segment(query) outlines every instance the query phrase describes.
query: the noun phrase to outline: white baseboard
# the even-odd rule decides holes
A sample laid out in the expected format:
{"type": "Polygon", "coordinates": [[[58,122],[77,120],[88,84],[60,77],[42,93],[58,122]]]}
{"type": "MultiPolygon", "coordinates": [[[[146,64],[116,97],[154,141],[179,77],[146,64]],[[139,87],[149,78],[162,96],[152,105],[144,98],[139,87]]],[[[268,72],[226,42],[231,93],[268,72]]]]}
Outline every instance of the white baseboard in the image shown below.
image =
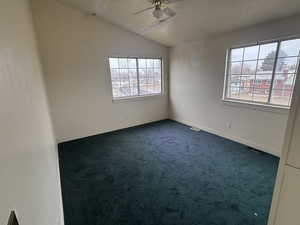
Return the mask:
{"type": "Polygon", "coordinates": [[[245,145],[259,150],[270,154],[279,157],[281,157],[281,150],[279,149],[272,149],[242,138],[230,135],[225,133],[221,131],[216,130],[208,127],[198,126],[188,121],[176,118],[170,118],[175,121],[186,125],[192,127],[196,127],[200,129],[209,133],[211,133],[221,137],[226,138],[231,140],[245,145]]]}
{"type": "MultiPolygon", "coordinates": [[[[191,122],[182,119],[176,118],[169,118],[169,119],[173,120],[191,127],[195,127],[207,132],[210,133],[214,134],[221,137],[226,138],[231,140],[251,147],[262,151],[276,156],[279,157],[281,156],[281,150],[279,149],[272,149],[250,141],[245,139],[227,134],[221,131],[220,131],[207,127],[196,125],[191,122]]],[[[95,132],[84,136],[82,137],[62,138],[58,140],[57,141],[58,144],[65,142],[72,141],[87,137],[101,134],[114,131],[132,127],[141,125],[158,121],[163,120],[168,118],[164,118],[164,119],[151,120],[146,122],[137,123],[127,126],[121,127],[117,129],[113,129],[109,130],[95,132]]]]}
{"type": "Polygon", "coordinates": [[[81,139],[90,137],[98,135],[107,133],[121,130],[138,126],[147,124],[164,120],[169,119],[168,117],[163,117],[165,118],[150,119],[152,120],[144,121],[140,121],[133,123],[121,126],[117,128],[109,128],[101,130],[99,130],[87,133],[83,135],[79,135],[68,137],[56,138],[56,140],[57,144],[61,144],[67,142],[75,141],[81,139]]]}

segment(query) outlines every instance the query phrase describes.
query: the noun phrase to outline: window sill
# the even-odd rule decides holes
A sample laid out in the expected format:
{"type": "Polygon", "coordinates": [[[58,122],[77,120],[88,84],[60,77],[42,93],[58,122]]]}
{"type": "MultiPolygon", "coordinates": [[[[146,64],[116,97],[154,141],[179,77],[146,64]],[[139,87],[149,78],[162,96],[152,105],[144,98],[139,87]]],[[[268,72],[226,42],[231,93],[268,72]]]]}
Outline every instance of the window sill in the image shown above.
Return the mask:
{"type": "Polygon", "coordinates": [[[137,101],[141,101],[148,100],[150,99],[163,97],[163,94],[152,94],[154,95],[150,95],[136,96],[129,97],[117,98],[113,98],[112,102],[115,103],[126,102],[137,101]]]}
{"type": "Polygon", "coordinates": [[[230,106],[247,108],[249,109],[256,110],[265,111],[274,113],[287,114],[289,113],[290,109],[289,107],[273,105],[268,104],[264,104],[240,101],[239,100],[227,99],[222,99],[223,103],[230,106]]]}

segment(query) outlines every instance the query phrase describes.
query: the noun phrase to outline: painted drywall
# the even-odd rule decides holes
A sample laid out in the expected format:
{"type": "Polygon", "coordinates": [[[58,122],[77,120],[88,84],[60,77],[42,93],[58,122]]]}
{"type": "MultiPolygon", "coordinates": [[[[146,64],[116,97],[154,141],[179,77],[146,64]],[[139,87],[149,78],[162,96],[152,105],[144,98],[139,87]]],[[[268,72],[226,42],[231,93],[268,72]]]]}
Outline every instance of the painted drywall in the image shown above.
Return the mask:
{"type": "Polygon", "coordinates": [[[32,0],[33,10],[38,37],[50,105],[57,140],[60,142],[92,135],[163,119],[168,118],[168,92],[167,88],[168,70],[168,49],[163,46],[110,24],[97,17],[93,17],[60,2],[51,0],[32,0]],[[162,57],[164,62],[164,80],[165,88],[163,96],[144,98],[128,101],[112,102],[112,94],[107,62],[108,56],[129,56],[162,57]]]}
{"type": "MultiPolygon", "coordinates": [[[[268,21],[277,18],[283,18],[300,12],[300,0],[227,0],[223,1],[217,0],[190,0],[186,1],[178,1],[174,4],[168,6],[178,14],[166,23],[162,23],[150,32],[139,32],[149,38],[173,46],[177,43],[186,40],[192,41],[215,34],[219,34],[225,31],[236,29],[268,21]]],[[[132,31],[140,31],[136,28],[142,27],[146,24],[153,24],[156,22],[150,11],[134,15],[133,12],[150,7],[151,5],[149,0],[61,0],[72,4],[84,10],[88,10],[92,12],[97,12],[108,21],[119,25],[132,31]]]]}
{"type": "Polygon", "coordinates": [[[63,225],[63,217],[57,151],[51,124],[38,54],[37,50],[29,1],[25,0],[1,0],[0,5],[0,100],[1,104],[0,117],[0,209],[0,224],[7,224],[8,217],[11,210],[16,210],[20,225],[63,225]]]}
{"type": "Polygon", "coordinates": [[[226,50],[231,47],[243,44],[253,43],[259,40],[267,40],[284,36],[296,35],[300,33],[300,29],[298,25],[300,21],[300,17],[292,17],[287,19],[257,26],[229,33],[216,37],[191,43],[183,43],[171,49],[170,54],[170,110],[171,118],[176,120],[240,142],[259,149],[276,155],[280,155],[288,116],[287,111],[263,109],[259,107],[247,107],[241,104],[227,104],[222,101],[224,78],[226,50]]]}
{"type": "Polygon", "coordinates": [[[293,95],[292,106],[290,111],[285,135],[283,148],[282,155],[279,165],[277,177],[273,196],[272,205],[270,212],[269,218],[268,225],[281,224],[297,224],[300,218],[296,205],[298,204],[299,200],[294,196],[300,196],[299,193],[300,164],[299,143],[298,139],[299,137],[300,125],[299,121],[300,113],[300,70],[298,72],[295,89],[293,95]]]}

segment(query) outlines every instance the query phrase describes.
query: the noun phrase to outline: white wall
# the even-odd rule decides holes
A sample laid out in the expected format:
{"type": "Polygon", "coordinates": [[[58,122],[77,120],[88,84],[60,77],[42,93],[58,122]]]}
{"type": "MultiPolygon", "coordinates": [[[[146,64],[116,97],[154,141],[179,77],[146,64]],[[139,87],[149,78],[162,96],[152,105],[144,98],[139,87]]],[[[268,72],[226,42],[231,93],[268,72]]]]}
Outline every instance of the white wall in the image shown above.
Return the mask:
{"type": "Polygon", "coordinates": [[[167,83],[168,67],[168,48],[121,29],[95,17],[89,16],[76,9],[52,0],[33,0],[33,10],[39,41],[51,110],[57,140],[60,142],[127,127],[168,118],[168,98],[166,89],[164,96],[123,102],[113,103],[112,99],[110,79],[108,72],[107,61],[107,56],[130,56],[163,57],[165,64],[165,83],[167,83]]]}
{"type": "Polygon", "coordinates": [[[298,71],[298,76],[296,82],[295,90],[293,95],[292,107],[290,111],[284,142],[282,156],[280,162],[273,196],[272,205],[270,212],[268,224],[271,225],[280,225],[284,224],[293,225],[299,224],[300,218],[299,210],[300,194],[300,150],[299,146],[300,126],[300,71],[298,71]]]}
{"type": "Polygon", "coordinates": [[[57,150],[54,140],[42,77],[40,63],[38,57],[29,4],[27,0],[1,0],[0,5],[0,100],[1,105],[0,116],[0,224],[6,225],[10,210],[16,210],[20,225],[58,225],[63,224],[63,219],[58,166],[57,150]]]}
{"type": "Polygon", "coordinates": [[[266,40],[296,34],[300,34],[300,17],[289,18],[284,20],[261,25],[221,35],[217,37],[204,40],[194,43],[183,43],[171,49],[170,56],[170,105],[171,117],[176,120],[187,124],[195,126],[216,134],[230,138],[276,155],[280,155],[286,125],[288,116],[287,112],[278,111],[274,112],[246,107],[238,104],[226,104],[221,101],[223,90],[225,65],[226,49],[237,45],[251,43],[260,40],[266,40]],[[231,122],[231,129],[226,125],[231,122]]]}

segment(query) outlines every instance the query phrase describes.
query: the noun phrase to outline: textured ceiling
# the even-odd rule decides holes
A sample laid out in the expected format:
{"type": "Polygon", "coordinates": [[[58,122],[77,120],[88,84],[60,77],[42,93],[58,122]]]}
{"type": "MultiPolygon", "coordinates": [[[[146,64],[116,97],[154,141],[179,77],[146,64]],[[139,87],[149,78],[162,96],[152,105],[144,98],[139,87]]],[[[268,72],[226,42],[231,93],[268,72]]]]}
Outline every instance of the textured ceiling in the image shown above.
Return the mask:
{"type": "Polygon", "coordinates": [[[150,11],[137,15],[133,15],[134,12],[152,5],[146,0],[59,0],[65,2],[85,11],[97,13],[98,16],[114,24],[129,30],[140,34],[148,38],[159,42],[168,46],[172,46],[178,43],[186,41],[193,41],[228,31],[261,23],[294,15],[300,13],[300,0],[185,0],[169,6],[177,12],[176,17],[162,25],[153,29],[144,30],[147,26],[151,26],[155,21],[150,11]]]}

